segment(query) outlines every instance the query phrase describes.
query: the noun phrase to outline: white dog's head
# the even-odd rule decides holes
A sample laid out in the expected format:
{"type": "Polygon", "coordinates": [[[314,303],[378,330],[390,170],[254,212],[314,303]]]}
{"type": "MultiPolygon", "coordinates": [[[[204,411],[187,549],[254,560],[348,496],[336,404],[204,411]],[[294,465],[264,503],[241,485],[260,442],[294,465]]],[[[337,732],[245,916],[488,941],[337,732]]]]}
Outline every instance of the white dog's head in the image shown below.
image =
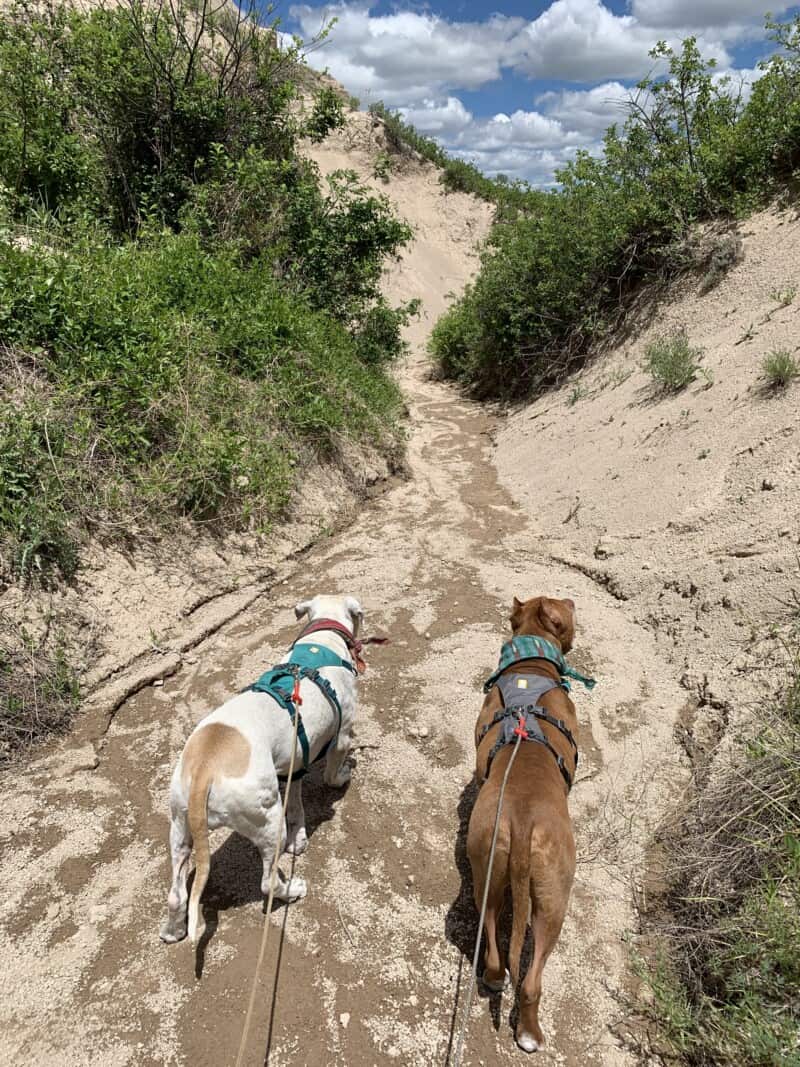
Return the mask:
{"type": "Polygon", "coordinates": [[[309,600],[300,602],[295,605],[295,615],[299,619],[306,615],[311,623],[319,619],[332,619],[351,629],[356,637],[363,623],[363,610],[358,599],[352,596],[336,596],[318,595],[309,600]]]}

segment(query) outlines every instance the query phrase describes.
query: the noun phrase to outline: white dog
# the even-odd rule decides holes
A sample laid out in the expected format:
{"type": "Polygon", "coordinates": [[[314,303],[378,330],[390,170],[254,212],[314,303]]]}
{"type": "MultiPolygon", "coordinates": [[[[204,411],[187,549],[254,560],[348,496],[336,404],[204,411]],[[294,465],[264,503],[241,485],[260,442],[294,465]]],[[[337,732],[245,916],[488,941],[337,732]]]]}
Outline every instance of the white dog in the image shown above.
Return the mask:
{"type": "MultiPolygon", "coordinates": [[[[294,607],[297,618],[308,615],[308,625],[282,663],[301,663],[316,667],[323,682],[313,680],[314,672],[303,667],[277,673],[282,694],[269,695],[275,684],[268,671],[253,689],[240,693],[202,720],[189,738],[172,775],[170,798],[170,844],[173,878],[168,898],[168,916],[159,933],[163,941],[176,942],[187,935],[187,875],[193,842],[196,856],[196,872],[188,907],[188,934],[195,944],[206,929],[198,906],[210,869],[209,830],[226,825],[254,842],[263,860],[262,893],[268,894],[272,864],[279,837],[289,854],[301,854],[307,845],[300,779],[293,782],[284,827],[278,777],[289,773],[294,723],[284,701],[289,696],[302,715],[295,756],[296,772],[326,755],[325,784],[339,788],[349,781],[350,769],[347,763],[356,704],[357,670],[363,669],[357,635],[364,616],[359,602],[354,597],[317,596],[294,607]]],[[[288,879],[277,869],[275,897],[290,903],[306,895],[306,880],[296,876],[288,879]]]]}

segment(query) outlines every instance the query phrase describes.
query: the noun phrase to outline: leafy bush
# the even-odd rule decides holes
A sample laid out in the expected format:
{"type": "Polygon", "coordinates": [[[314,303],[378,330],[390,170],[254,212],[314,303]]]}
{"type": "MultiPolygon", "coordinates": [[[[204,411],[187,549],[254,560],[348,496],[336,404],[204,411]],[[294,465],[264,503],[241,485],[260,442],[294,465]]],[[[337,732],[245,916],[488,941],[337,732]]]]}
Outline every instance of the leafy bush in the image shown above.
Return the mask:
{"type": "Polygon", "coordinates": [[[784,388],[800,375],[800,365],[794,355],[787,350],[775,350],[767,355],[763,362],[763,372],[767,380],[768,385],[774,388],[784,388]]]}
{"type": "Polygon", "coordinates": [[[666,276],[688,265],[686,252],[689,229],[697,220],[735,217],[774,194],[800,164],[800,17],[785,24],[768,23],[779,49],[767,60],[747,102],[728,77],[716,77],[713,62],[703,61],[694,38],[687,38],[678,52],[661,43],[650,54],[668,64],[667,76],[644,78],[631,97],[628,116],[621,130],[613,125],[606,133],[602,159],[582,154],[557,174],[561,187],[548,193],[520,189],[485,246],[477,279],[435,327],[430,348],[444,374],[456,378],[480,394],[516,394],[542,388],[576,365],[616,324],[633,289],[645,279],[666,276]]]}
{"type": "Polygon", "coordinates": [[[296,151],[300,139],[319,140],[345,120],[338,94],[324,87],[306,112],[295,106],[299,51],[277,51],[274,28],[262,28],[248,11],[205,0],[153,7],[142,0],[84,13],[60,5],[16,0],[0,13],[0,535],[4,580],[35,578],[49,582],[73,576],[85,533],[122,531],[133,513],[144,526],[182,515],[235,527],[263,528],[287,507],[297,470],[312,457],[338,458],[345,437],[393,451],[400,394],[385,367],[402,349],[401,330],[414,306],[390,308],[379,291],[383,266],[412,235],[384,198],[364,188],[350,172],[333,175],[323,187],[317,169],[296,151]]]}
{"type": "Polygon", "coordinates": [[[691,346],[685,330],[681,329],[662,336],[649,344],[645,350],[644,367],[659,388],[668,391],[677,392],[684,388],[694,380],[700,368],[699,361],[702,356],[702,349],[691,346]]]}

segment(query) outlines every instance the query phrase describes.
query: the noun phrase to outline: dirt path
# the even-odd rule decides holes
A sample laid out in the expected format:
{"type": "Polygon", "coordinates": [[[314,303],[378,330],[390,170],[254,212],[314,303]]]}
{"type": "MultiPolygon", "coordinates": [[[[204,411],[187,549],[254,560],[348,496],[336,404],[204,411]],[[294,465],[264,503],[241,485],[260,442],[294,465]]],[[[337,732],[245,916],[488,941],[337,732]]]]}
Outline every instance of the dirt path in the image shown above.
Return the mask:
{"type": "MultiPolygon", "coordinates": [[[[550,1042],[547,1060],[570,1065],[632,1063],[612,1032],[624,1013],[626,942],[644,835],[666,801],[677,763],[671,729],[685,695],[659,660],[650,634],[596,583],[540,557],[530,520],[499,485],[492,462],[491,419],[428,377],[419,357],[407,372],[412,414],[411,478],[374,503],[349,530],[322,543],[274,591],[198,649],[197,662],[121,706],[96,757],[92,748],[69,742],[6,779],[2,841],[2,975],[0,985],[6,1063],[20,1065],[226,1065],[235,1057],[258,947],[262,918],[257,852],[243,839],[218,832],[205,904],[212,934],[197,966],[189,943],[167,948],[157,938],[168,885],[166,797],[170,767],[193,722],[271,663],[296,630],[290,606],[317,591],[357,592],[367,608],[367,627],[389,631],[393,644],[373,651],[359,711],[357,765],[346,793],[327,790],[316,772],[305,783],[311,847],[297,864],[311,886],[304,903],[277,912],[248,1063],[281,1065],[444,1064],[450,1042],[456,997],[464,992],[476,924],[463,854],[463,836],[473,795],[471,733],[482,680],[496,659],[512,594],[571,595],[578,603],[579,637],[573,660],[601,679],[593,694],[577,693],[583,761],[571,804],[580,843],[578,876],[565,931],[546,973],[544,1024],[550,1042]]],[[[504,1063],[523,1059],[511,1042],[508,995],[501,1003],[476,1000],[465,1063],[504,1063]]]]}

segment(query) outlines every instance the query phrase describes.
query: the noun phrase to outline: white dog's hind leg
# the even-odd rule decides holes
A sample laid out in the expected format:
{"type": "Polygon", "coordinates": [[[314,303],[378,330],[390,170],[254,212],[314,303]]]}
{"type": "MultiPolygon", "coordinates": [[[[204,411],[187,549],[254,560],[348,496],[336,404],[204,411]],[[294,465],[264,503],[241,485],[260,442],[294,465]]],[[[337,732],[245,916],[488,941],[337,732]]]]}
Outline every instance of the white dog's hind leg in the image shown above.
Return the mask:
{"type": "Polygon", "coordinates": [[[168,897],[168,915],[160,930],[160,936],[163,941],[170,943],[180,941],[186,936],[187,928],[186,924],[188,896],[186,885],[189,861],[191,854],[192,841],[186,818],[186,811],[172,813],[170,829],[170,846],[172,861],[173,880],[168,897]]]}
{"type": "Polygon", "coordinates": [[[284,851],[291,855],[299,855],[307,850],[307,839],[302,794],[302,779],[298,778],[291,785],[286,819],[287,825],[287,838],[284,851]]]}
{"type": "Polygon", "coordinates": [[[346,760],[351,748],[351,737],[349,729],[341,728],[335,743],[331,745],[326,758],[326,764],[324,778],[326,784],[333,787],[340,788],[347,784],[351,777],[351,769],[346,760]]]}
{"type": "MultiPolygon", "coordinates": [[[[263,895],[268,896],[270,887],[270,877],[277,844],[280,839],[281,846],[285,845],[285,826],[280,805],[277,804],[266,813],[265,823],[251,838],[261,854],[263,865],[263,871],[261,887],[263,895]]],[[[304,879],[297,876],[287,879],[276,863],[275,897],[289,903],[300,899],[306,895],[307,887],[304,879]]]]}

